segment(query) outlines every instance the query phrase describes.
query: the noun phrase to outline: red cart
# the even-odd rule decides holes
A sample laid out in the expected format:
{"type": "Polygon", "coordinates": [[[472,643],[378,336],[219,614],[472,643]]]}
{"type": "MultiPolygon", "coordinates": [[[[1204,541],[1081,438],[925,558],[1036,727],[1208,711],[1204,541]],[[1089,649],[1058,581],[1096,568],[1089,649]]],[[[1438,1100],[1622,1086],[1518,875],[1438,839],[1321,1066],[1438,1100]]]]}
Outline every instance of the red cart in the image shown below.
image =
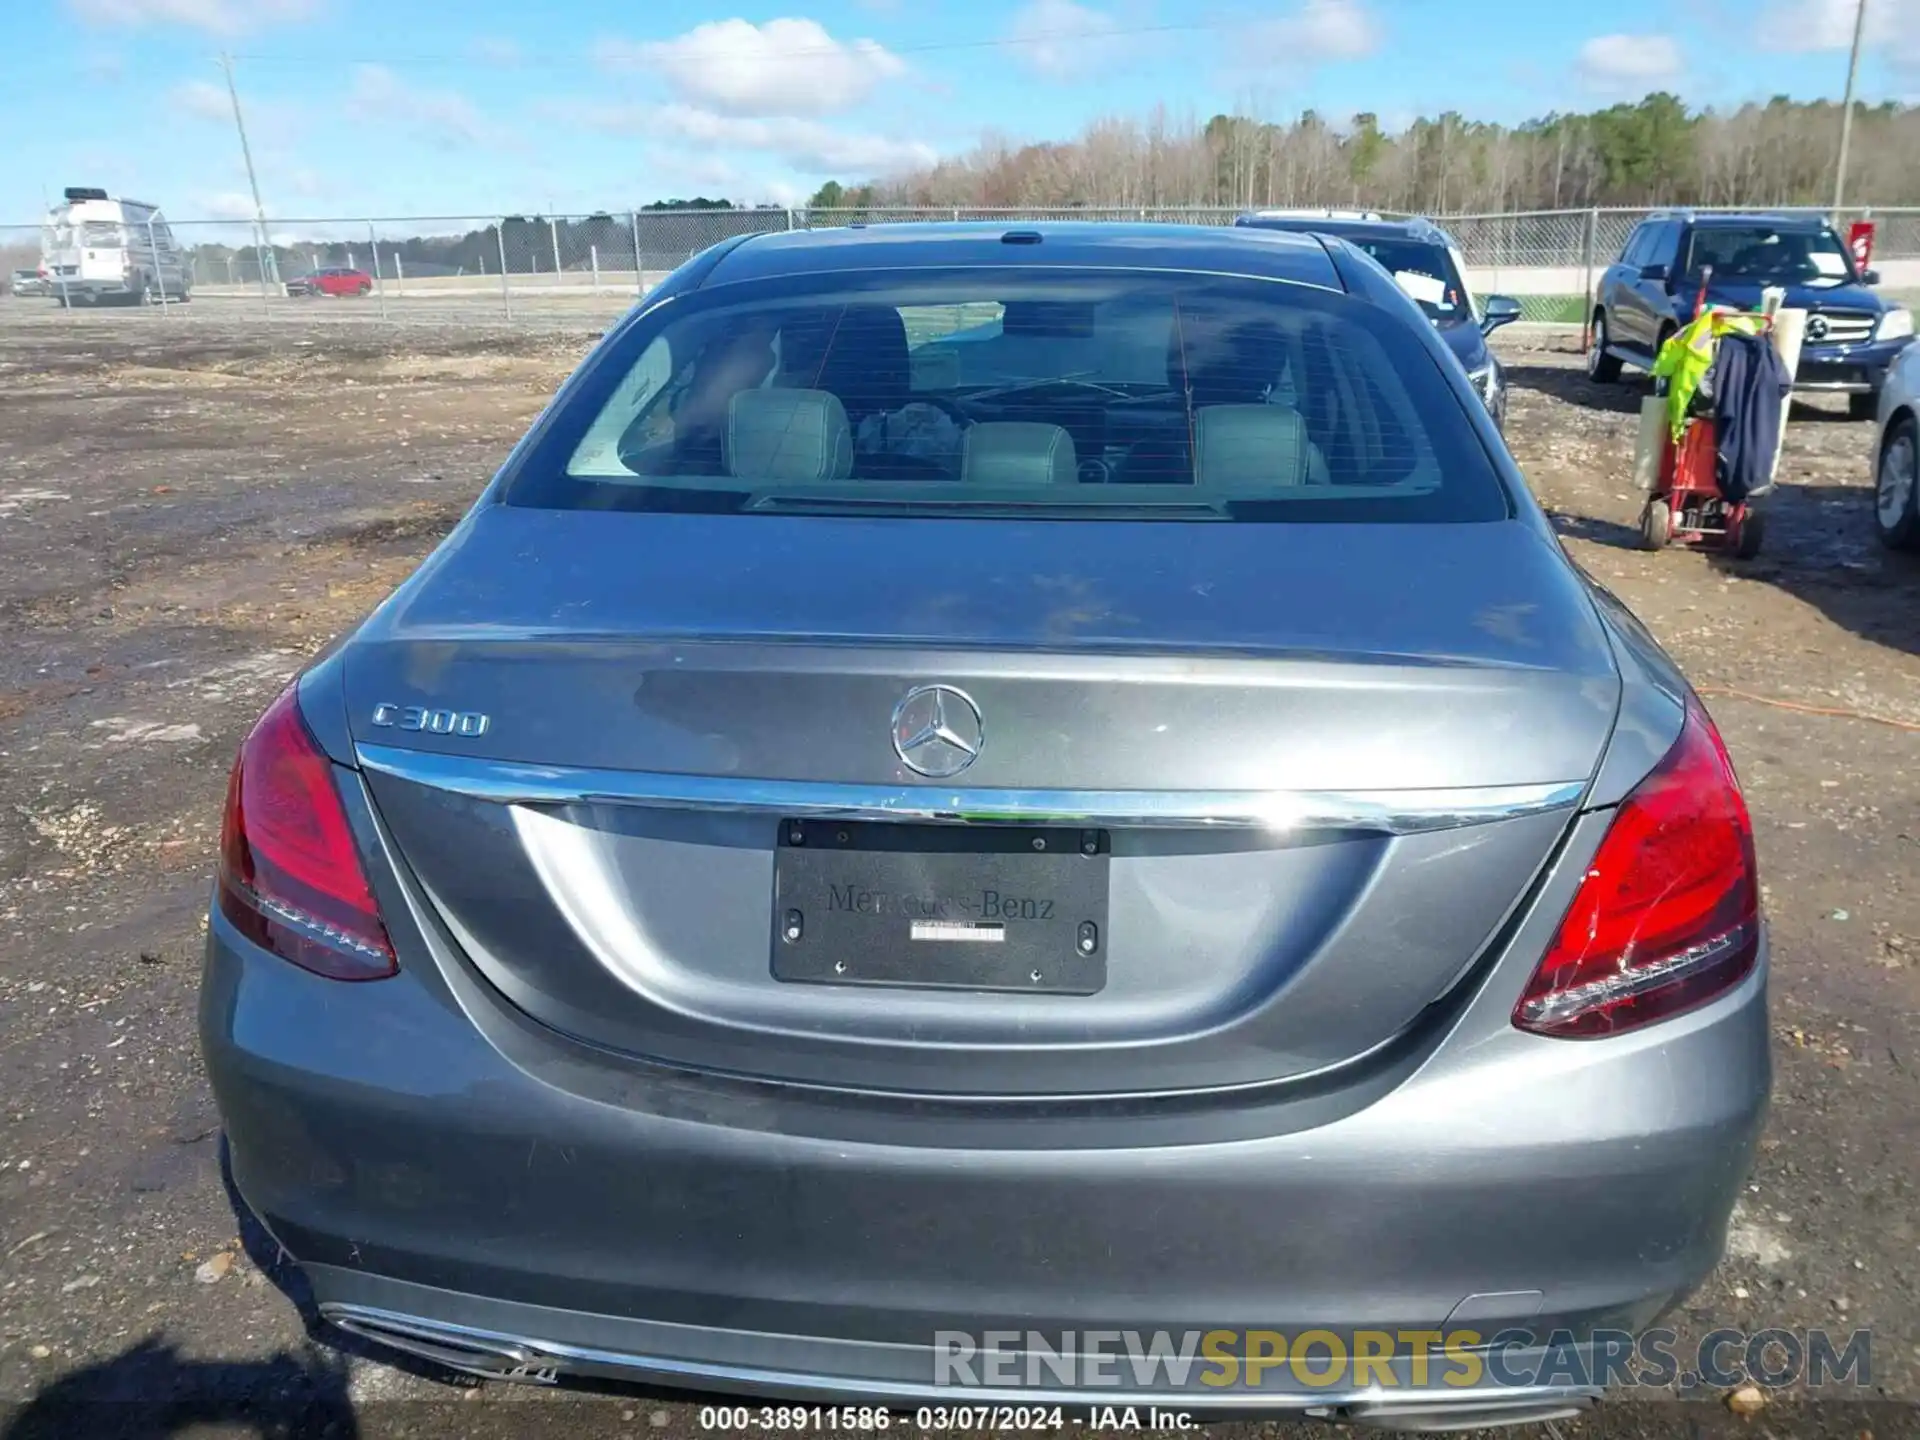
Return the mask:
{"type": "Polygon", "coordinates": [[[1643,507],[1640,528],[1642,541],[1647,549],[1658,550],[1676,542],[1700,549],[1727,552],[1740,559],[1752,559],[1761,549],[1764,532],[1763,514],[1749,501],[1729,504],[1722,496],[1717,483],[1717,447],[1714,420],[1710,414],[1689,416],[1677,445],[1668,434],[1663,440],[1657,485],[1643,507]]]}
{"type": "MultiPolygon", "coordinates": [[[[1750,559],[1759,553],[1764,534],[1763,517],[1750,494],[1744,502],[1730,503],[1721,495],[1717,474],[1717,438],[1708,385],[1704,380],[1691,399],[1678,442],[1663,423],[1657,479],[1641,513],[1640,530],[1643,546],[1654,551],[1676,542],[1700,549],[1730,553],[1737,558],[1750,559]]],[[[1710,270],[1704,271],[1693,310],[1696,319],[1704,309],[1710,270]]],[[[1655,393],[1666,393],[1666,381],[1659,382],[1655,393]]],[[[1769,314],[1762,328],[1772,328],[1769,314]]]]}

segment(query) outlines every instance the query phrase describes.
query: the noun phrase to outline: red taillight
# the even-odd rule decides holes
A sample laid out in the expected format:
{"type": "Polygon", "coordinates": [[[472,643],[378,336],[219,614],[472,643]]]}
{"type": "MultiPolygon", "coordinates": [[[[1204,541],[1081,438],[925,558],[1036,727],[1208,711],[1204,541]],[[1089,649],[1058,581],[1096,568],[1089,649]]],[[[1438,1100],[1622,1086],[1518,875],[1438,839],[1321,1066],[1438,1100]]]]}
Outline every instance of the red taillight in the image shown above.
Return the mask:
{"type": "Polygon", "coordinates": [[[1750,821],[1730,760],[1710,718],[1690,701],[1681,735],[1654,771],[1621,804],[1550,948],[1516,1007],[1513,1022],[1524,1029],[1552,1036],[1592,1037],[1613,1034],[1689,1009],[1729,989],[1749,973],[1757,960],[1760,926],[1758,886],[1750,821]]]}
{"type": "Polygon", "coordinates": [[[395,955],[362,866],[349,822],[332,777],[332,766],[307,729],[298,708],[294,686],[273,702],[244,742],[230,777],[224,817],[218,890],[222,913],[253,942],[310,971],[341,980],[382,979],[397,972],[395,955]]]}

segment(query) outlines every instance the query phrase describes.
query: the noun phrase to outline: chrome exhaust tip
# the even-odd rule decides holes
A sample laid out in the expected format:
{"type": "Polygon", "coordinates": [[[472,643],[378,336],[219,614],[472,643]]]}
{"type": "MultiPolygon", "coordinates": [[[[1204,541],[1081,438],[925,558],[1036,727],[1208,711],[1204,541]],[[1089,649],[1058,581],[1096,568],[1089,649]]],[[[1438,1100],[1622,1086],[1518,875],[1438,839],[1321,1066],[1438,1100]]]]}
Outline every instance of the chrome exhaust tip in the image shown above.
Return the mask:
{"type": "Polygon", "coordinates": [[[349,1304],[327,1303],[319,1307],[324,1319],[347,1333],[429,1361],[448,1370],[488,1379],[545,1385],[557,1385],[564,1363],[528,1344],[452,1325],[349,1304]]]}
{"type": "Polygon", "coordinates": [[[1390,1402],[1346,1406],[1320,1417],[1360,1428],[1386,1432],[1433,1434],[1539,1424],[1582,1416],[1596,1404],[1594,1397],[1574,1395],[1547,1399],[1533,1397],[1508,1402],[1494,1401],[1438,1405],[1423,1403],[1397,1405],[1390,1402]]]}

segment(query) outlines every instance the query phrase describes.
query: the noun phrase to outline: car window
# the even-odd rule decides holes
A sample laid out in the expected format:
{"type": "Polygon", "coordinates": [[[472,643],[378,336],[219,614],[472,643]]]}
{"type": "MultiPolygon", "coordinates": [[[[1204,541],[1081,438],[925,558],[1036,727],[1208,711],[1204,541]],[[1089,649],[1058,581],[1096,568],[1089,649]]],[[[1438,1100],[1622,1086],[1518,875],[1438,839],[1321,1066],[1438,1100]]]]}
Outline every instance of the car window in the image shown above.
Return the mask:
{"type": "Polygon", "coordinates": [[[1760,224],[1752,225],[1705,226],[1695,229],[1689,249],[1688,272],[1696,274],[1711,265],[1717,277],[1818,285],[1838,285],[1852,282],[1855,277],[1849,254],[1838,236],[1830,228],[1777,228],[1760,224]]]}
{"type": "Polygon", "coordinates": [[[1347,296],[1280,282],[1159,272],[979,268],[838,273],[716,286],[645,311],[605,347],[514,468],[507,503],[558,508],[939,516],[992,514],[1097,519],[1469,521],[1505,518],[1508,499],[1462,393],[1407,320],[1347,296]]]}
{"type": "Polygon", "coordinates": [[[1654,226],[1650,234],[1643,266],[1662,265],[1672,267],[1676,257],[1679,238],[1683,226],[1677,221],[1666,221],[1654,226]]]}
{"type": "Polygon", "coordinates": [[[1471,305],[1462,276],[1445,244],[1396,238],[1381,239],[1346,237],[1348,242],[1379,263],[1431,319],[1446,321],[1471,316],[1471,305]]]}
{"type": "Polygon", "coordinates": [[[1643,221],[1630,235],[1618,261],[1622,266],[1637,267],[1642,263],[1642,258],[1646,251],[1649,237],[1650,225],[1643,221]]]}

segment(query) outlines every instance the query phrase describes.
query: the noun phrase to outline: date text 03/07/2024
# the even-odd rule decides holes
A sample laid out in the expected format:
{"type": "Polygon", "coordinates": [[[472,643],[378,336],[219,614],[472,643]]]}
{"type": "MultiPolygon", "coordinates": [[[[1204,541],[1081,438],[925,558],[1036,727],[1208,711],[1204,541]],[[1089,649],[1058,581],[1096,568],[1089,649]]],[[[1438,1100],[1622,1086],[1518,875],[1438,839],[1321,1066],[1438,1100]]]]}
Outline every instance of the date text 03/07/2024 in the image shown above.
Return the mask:
{"type": "MultiPolygon", "coordinates": [[[[910,1414],[895,1412],[883,1406],[704,1406],[699,1413],[700,1429],[730,1433],[832,1433],[899,1430],[926,1433],[989,1431],[998,1432],[1050,1432],[1064,1429],[1070,1417],[1061,1405],[975,1404],[921,1406],[910,1414]]],[[[1189,1411],[1157,1406],[1101,1405],[1089,1407],[1080,1423],[1092,1430],[1182,1432],[1197,1429],[1200,1423],[1189,1411]]]]}

